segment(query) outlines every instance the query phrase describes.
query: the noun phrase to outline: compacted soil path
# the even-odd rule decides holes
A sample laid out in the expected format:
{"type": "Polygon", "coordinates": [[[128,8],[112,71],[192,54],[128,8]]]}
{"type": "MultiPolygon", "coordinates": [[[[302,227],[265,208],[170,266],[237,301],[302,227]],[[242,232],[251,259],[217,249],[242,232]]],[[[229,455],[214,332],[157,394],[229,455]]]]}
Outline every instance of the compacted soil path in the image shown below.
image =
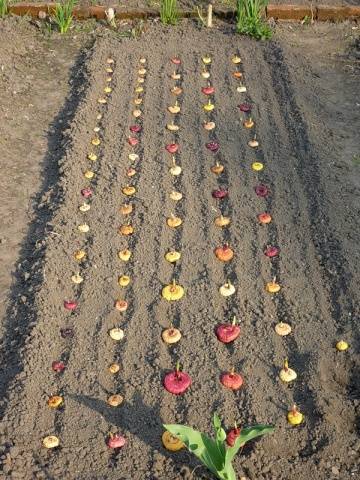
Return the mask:
{"type": "MultiPolygon", "coordinates": [[[[359,405],[358,309],[359,251],[356,237],[360,223],[353,199],[359,188],[355,178],[359,171],[349,159],[356,152],[351,143],[359,117],[355,108],[350,119],[348,97],[334,120],[324,119],[327,92],[311,103],[308,96],[318,87],[316,67],[291,48],[288,36],[263,44],[232,35],[228,29],[203,32],[186,22],[171,31],[155,25],[140,40],[97,39],[80,66],[82,90],[59,165],[60,177],[54,193],[43,200],[45,206],[52,202],[58,205],[44,239],[42,260],[32,265],[38,291],[26,309],[14,309],[5,321],[2,348],[6,400],[2,406],[1,440],[4,478],[49,479],[147,479],[212,478],[205,472],[185,450],[172,455],[161,446],[162,423],[186,423],[209,433],[212,414],[216,410],[230,429],[235,422],[276,424],[275,433],[247,446],[234,462],[237,473],[251,479],[352,479],[357,475],[359,447],[356,428],[359,405]],[[175,179],[169,174],[171,158],[164,147],[175,139],[165,127],[171,118],[166,108],[174,103],[171,56],[181,58],[181,113],[175,138],[181,149],[177,159],[183,174],[175,179]],[[211,83],[215,87],[213,119],[221,151],[215,156],[204,147],[210,136],[204,129],[202,56],[211,55],[211,83]],[[138,173],[129,180],[129,126],[133,123],[134,95],[140,58],[146,58],[146,74],[142,92],[140,145],[133,165],[138,173]],[[95,125],[99,111],[100,144],[93,170],[91,209],[85,213],[78,211],[95,125]],[[178,359],[194,381],[190,390],[182,398],[169,395],[162,386],[163,374],[172,369],[178,359]],[[118,234],[118,227],[125,222],[118,209],[125,200],[122,190],[127,185],[136,186],[131,223],[135,230],[128,243],[118,234]],[[242,335],[230,348],[218,343],[213,331],[216,324],[237,315],[242,335]],[[220,186],[230,192],[223,212],[233,220],[226,233],[213,224],[220,207],[211,192],[220,186]],[[234,366],[245,377],[244,387],[236,393],[225,390],[219,383],[219,374],[234,366]],[[250,149],[247,142],[254,137],[242,125],[244,119],[237,106],[246,100],[251,106],[259,149],[250,149]],[[173,305],[161,298],[161,288],[175,278],[186,290],[184,298],[173,305]],[[236,254],[232,264],[224,267],[214,256],[214,248],[228,240],[236,254]],[[184,333],[181,342],[170,348],[161,341],[161,331],[172,323],[184,333]],[[291,387],[284,386],[277,377],[286,357],[299,376],[291,387]],[[285,415],[295,401],[307,419],[298,429],[289,427],[285,415]],[[239,54],[247,93],[237,93],[231,57],[239,54]],[[97,102],[103,95],[107,58],[113,58],[112,90],[103,106],[97,102]],[[128,442],[118,453],[108,449],[105,442],[109,433],[120,431],[128,442]],[[81,268],[84,281],[76,287],[70,278],[79,268],[73,253],[83,248],[87,256],[81,268]],[[273,328],[280,320],[291,324],[293,331],[286,339],[276,335],[273,328]],[[56,450],[46,450],[40,443],[46,435],[58,435],[61,444],[56,450]],[[237,287],[231,299],[221,298],[218,288],[228,279],[237,287]],[[63,394],[64,408],[54,411],[46,405],[49,395],[63,394]],[[274,275],[283,288],[276,297],[265,292],[265,285],[274,275]],[[180,250],[183,256],[175,267],[163,258],[170,249],[180,250]],[[116,344],[107,333],[112,327],[121,327],[126,334],[122,342],[116,344]],[[280,257],[271,262],[263,253],[267,245],[280,246],[280,257]],[[218,179],[209,171],[216,158],[224,164],[226,173],[218,179]],[[114,392],[124,395],[124,403],[116,408],[107,405],[107,397],[114,392]],[[183,219],[183,225],[174,231],[165,224],[172,212],[183,219]],[[270,210],[274,221],[268,226],[258,224],[257,213],[270,210]],[[119,314],[113,304],[122,294],[129,303],[128,311],[119,314]],[[116,279],[123,273],[132,277],[130,286],[121,291],[116,279]],[[134,255],[126,264],[118,259],[118,252],[128,246],[134,255]],[[52,372],[51,362],[61,359],[67,366],[61,375],[52,372]],[[270,192],[266,200],[255,195],[255,186],[265,184],[270,192]],[[342,337],[351,345],[347,352],[338,353],[334,345],[342,337]],[[79,307],[72,314],[64,309],[64,300],[76,299],[79,307]],[[175,206],[168,194],[175,189],[183,193],[183,199],[175,206]],[[121,370],[112,376],[107,369],[116,360],[121,370]],[[347,157],[343,157],[345,127],[349,136],[347,157]],[[262,172],[251,170],[255,161],[265,164],[262,172]],[[85,235],[77,230],[85,221],[91,230],[85,235]],[[347,126],[340,126],[339,112],[347,126]]],[[[355,79],[340,70],[349,87],[355,88],[355,79]]]]}

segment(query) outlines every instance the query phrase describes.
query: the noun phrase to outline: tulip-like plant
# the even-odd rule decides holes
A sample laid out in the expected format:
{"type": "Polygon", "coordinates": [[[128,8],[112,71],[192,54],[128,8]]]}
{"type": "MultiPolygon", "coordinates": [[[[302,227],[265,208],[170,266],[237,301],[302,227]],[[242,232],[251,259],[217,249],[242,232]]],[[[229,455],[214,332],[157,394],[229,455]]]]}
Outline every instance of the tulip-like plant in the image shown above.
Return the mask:
{"type": "Polygon", "coordinates": [[[274,427],[270,425],[256,425],[239,430],[239,434],[231,447],[227,444],[226,439],[227,435],[221,424],[219,416],[215,413],[213,421],[215,432],[215,440],[211,439],[205,434],[186,426],[174,424],[175,425],[164,425],[164,428],[182,441],[190,452],[197,456],[200,461],[220,480],[236,480],[236,474],[232,465],[232,460],[242,446],[249,441],[259,436],[264,435],[273,431],[274,427]]]}

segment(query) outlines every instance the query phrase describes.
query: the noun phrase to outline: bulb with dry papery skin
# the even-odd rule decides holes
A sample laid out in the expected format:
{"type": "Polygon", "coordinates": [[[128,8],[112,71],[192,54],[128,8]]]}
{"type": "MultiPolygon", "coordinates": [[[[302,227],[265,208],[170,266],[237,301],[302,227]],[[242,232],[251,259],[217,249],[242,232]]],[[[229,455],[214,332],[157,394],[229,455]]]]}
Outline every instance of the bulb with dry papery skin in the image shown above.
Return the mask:
{"type": "Polygon", "coordinates": [[[171,78],[174,80],[179,80],[181,78],[181,74],[175,71],[171,74],[171,78]]]}
{"type": "Polygon", "coordinates": [[[138,118],[142,115],[142,111],[139,109],[135,109],[133,112],[133,116],[136,118],[138,118]]]}
{"type": "Polygon", "coordinates": [[[98,137],[96,137],[92,139],[91,142],[92,145],[96,146],[100,145],[101,141],[98,137]]]}
{"type": "Polygon", "coordinates": [[[108,397],[107,402],[110,406],[115,407],[117,407],[123,403],[124,399],[122,395],[118,394],[113,394],[108,397]]]}
{"type": "Polygon", "coordinates": [[[248,142],[248,144],[251,148],[255,148],[259,146],[259,143],[256,138],[256,134],[253,139],[248,142]]]}
{"type": "Polygon", "coordinates": [[[94,178],[95,174],[94,172],[90,170],[86,170],[84,173],[84,176],[85,178],[90,180],[94,178]]]}
{"type": "Polygon", "coordinates": [[[169,171],[170,171],[170,174],[174,176],[179,176],[181,174],[182,170],[180,166],[176,164],[175,156],[174,158],[173,156],[172,165],[169,171]]]}
{"type": "Polygon", "coordinates": [[[236,317],[234,316],[232,323],[221,324],[216,327],[215,332],[216,335],[219,341],[223,343],[230,343],[237,339],[240,334],[240,328],[236,323],[236,317]]]}
{"type": "Polygon", "coordinates": [[[164,378],[164,386],[167,391],[172,394],[179,395],[185,393],[191,385],[192,381],[190,377],[187,373],[180,371],[180,365],[177,361],[176,369],[173,371],[166,374],[164,378]]]}
{"type": "Polygon", "coordinates": [[[236,373],[235,372],[232,368],[230,372],[223,373],[220,378],[220,381],[224,387],[232,390],[236,390],[240,389],[243,384],[243,379],[241,375],[236,373]]]}
{"type": "Polygon", "coordinates": [[[165,254],[165,259],[170,263],[174,263],[181,259],[181,253],[174,250],[171,250],[165,254]]]}
{"type": "Polygon", "coordinates": [[[280,291],[281,287],[277,282],[276,284],[276,280],[275,277],[272,281],[267,283],[266,286],[266,291],[270,293],[277,293],[280,291]]]}
{"type": "Polygon", "coordinates": [[[119,300],[121,299],[117,300],[116,299],[115,306],[116,310],[120,311],[121,312],[125,312],[127,310],[128,306],[128,302],[124,300],[119,300]]]}
{"type": "Polygon", "coordinates": [[[172,200],[175,201],[180,201],[182,199],[183,195],[181,193],[176,191],[172,191],[169,195],[172,200]]]}
{"type": "Polygon", "coordinates": [[[336,349],[339,351],[345,351],[349,348],[349,344],[345,341],[343,340],[341,340],[336,343],[336,349]]]}
{"type": "Polygon", "coordinates": [[[126,236],[129,236],[133,234],[134,232],[134,228],[129,224],[124,224],[126,225],[121,225],[119,229],[119,234],[126,236]]]}
{"type": "Polygon", "coordinates": [[[170,92],[176,96],[180,95],[183,91],[181,87],[175,86],[173,87],[172,87],[170,91],[172,91],[170,92]]]}
{"type": "Polygon", "coordinates": [[[99,98],[98,99],[98,103],[101,104],[107,104],[107,102],[106,98],[101,98],[103,97],[99,98]]]}
{"type": "Polygon", "coordinates": [[[241,79],[243,75],[242,74],[240,71],[237,71],[233,72],[233,77],[237,79],[241,79]]]}
{"type": "Polygon", "coordinates": [[[133,210],[133,205],[131,204],[125,204],[121,205],[119,210],[122,215],[129,215],[133,210]]]}
{"type": "Polygon", "coordinates": [[[174,123],[174,121],[172,121],[172,122],[167,124],[166,127],[169,131],[178,131],[180,127],[174,123]]]}
{"type": "Polygon", "coordinates": [[[77,273],[73,275],[72,275],[71,279],[73,283],[78,284],[82,283],[84,279],[83,278],[80,274],[81,273],[77,273]]]}
{"type": "Polygon", "coordinates": [[[241,63],[241,59],[238,55],[234,55],[232,58],[232,63],[237,64],[241,63]]]}
{"type": "Polygon", "coordinates": [[[182,224],[182,220],[181,218],[176,216],[172,214],[171,214],[169,218],[168,217],[166,222],[168,226],[172,228],[176,228],[180,226],[182,224]]]}
{"type": "Polygon", "coordinates": [[[130,153],[128,156],[129,160],[134,161],[138,160],[139,159],[139,155],[135,153],[130,153]]]}
{"type": "Polygon", "coordinates": [[[176,114],[180,112],[181,110],[180,105],[179,107],[177,100],[174,105],[168,107],[168,111],[173,114],[176,114]]]}
{"type": "Polygon", "coordinates": [[[108,67],[105,69],[106,73],[113,73],[113,69],[110,67],[108,67]]]}
{"type": "Polygon", "coordinates": [[[163,445],[168,451],[175,452],[185,448],[185,444],[175,436],[171,434],[167,431],[165,431],[162,436],[162,441],[163,445]]]}
{"type": "Polygon", "coordinates": [[[267,224],[271,223],[272,219],[271,215],[265,212],[260,214],[259,214],[257,218],[261,224],[267,224]]]}
{"type": "Polygon", "coordinates": [[[173,57],[169,60],[175,65],[180,65],[181,63],[181,59],[178,57],[173,57]]]}
{"type": "Polygon", "coordinates": [[[50,449],[58,447],[60,445],[60,441],[58,437],[51,435],[46,437],[42,440],[42,442],[43,446],[48,449],[50,449]]]}
{"type": "Polygon", "coordinates": [[[225,297],[228,297],[234,294],[236,290],[233,284],[232,285],[230,281],[227,281],[227,282],[220,286],[219,291],[220,294],[225,297]]]}
{"type": "Polygon", "coordinates": [[[216,226],[220,227],[224,227],[230,225],[231,221],[230,217],[223,216],[222,213],[221,215],[215,218],[214,222],[216,226]]]}
{"type": "Polygon", "coordinates": [[[294,426],[300,425],[304,420],[304,415],[300,412],[295,404],[294,404],[291,409],[287,414],[287,419],[290,424],[294,426]]]}
{"type": "Polygon", "coordinates": [[[245,93],[247,90],[246,86],[242,84],[240,84],[236,89],[238,93],[245,93]]]}
{"type": "Polygon", "coordinates": [[[90,204],[89,204],[85,202],[81,205],[80,204],[79,210],[84,213],[90,210],[91,208],[90,204]]]}
{"type": "Polygon", "coordinates": [[[119,259],[126,262],[131,258],[132,252],[130,250],[126,249],[119,251],[118,254],[119,259]]]}
{"type": "Polygon", "coordinates": [[[204,79],[206,79],[210,78],[210,72],[206,70],[205,66],[204,69],[201,74],[204,79]]]}
{"type": "Polygon", "coordinates": [[[54,396],[49,397],[47,401],[47,405],[51,408],[55,408],[54,409],[58,408],[63,405],[63,397],[58,395],[54,395],[54,396]]]}
{"type": "Polygon", "coordinates": [[[214,110],[215,106],[211,101],[209,98],[207,105],[206,103],[203,107],[203,108],[206,112],[210,112],[210,111],[214,110]]]}
{"type": "Polygon", "coordinates": [[[227,262],[233,259],[234,255],[234,253],[232,249],[226,244],[222,245],[224,246],[218,247],[216,248],[214,252],[216,257],[221,261],[223,262],[227,262]]]}
{"type": "Polygon", "coordinates": [[[131,196],[135,194],[136,192],[136,188],[132,186],[126,186],[122,188],[122,193],[127,196],[131,196]]]}
{"type": "Polygon", "coordinates": [[[179,300],[183,297],[185,293],[184,288],[180,285],[176,284],[175,280],[173,280],[171,284],[165,286],[162,290],[162,297],[167,300],[170,301],[175,301],[179,300]]]}
{"type": "Polygon", "coordinates": [[[142,104],[143,101],[142,98],[135,98],[134,101],[134,105],[138,106],[142,104]]]}
{"type": "Polygon", "coordinates": [[[204,129],[208,131],[210,131],[214,129],[216,125],[215,122],[211,121],[207,122],[204,122],[203,125],[204,129]]]}
{"type": "Polygon", "coordinates": [[[142,64],[142,65],[146,64],[147,61],[146,58],[142,57],[139,59],[140,64],[142,64]]]}
{"type": "Polygon", "coordinates": [[[252,118],[248,118],[250,119],[246,119],[243,123],[244,127],[248,129],[249,129],[253,128],[254,124],[254,120],[253,122],[252,118]]]}
{"type": "Polygon", "coordinates": [[[213,173],[217,175],[221,174],[224,170],[224,166],[218,162],[216,162],[216,164],[211,167],[212,174],[213,173]]]}
{"type": "Polygon", "coordinates": [[[122,287],[125,287],[129,285],[131,280],[129,275],[121,275],[118,279],[118,285],[122,287]]]}
{"type": "Polygon", "coordinates": [[[85,224],[82,224],[78,226],[78,230],[82,233],[86,233],[89,232],[90,228],[88,224],[84,223],[85,224]]]}
{"type": "Polygon", "coordinates": [[[282,322],[279,322],[279,323],[275,325],[275,332],[280,336],[285,336],[291,333],[292,330],[290,325],[286,323],[282,322]]]}
{"type": "Polygon", "coordinates": [[[129,169],[128,167],[128,171],[127,169],[126,175],[131,178],[132,177],[137,173],[135,169],[136,168],[131,167],[129,169]]]}
{"type": "Polygon", "coordinates": [[[179,342],[182,336],[180,330],[177,329],[173,327],[171,327],[162,331],[162,339],[165,343],[169,344],[173,344],[179,342]]]}
{"type": "Polygon", "coordinates": [[[295,380],[297,378],[297,374],[296,373],[293,369],[289,368],[287,359],[285,359],[283,369],[282,368],[279,374],[279,377],[283,382],[288,383],[295,380]]]}
{"type": "Polygon", "coordinates": [[[116,449],[122,448],[126,443],[126,440],[124,436],[117,434],[115,434],[109,433],[109,437],[106,441],[106,444],[109,448],[116,449]]]}
{"type": "Polygon", "coordinates": [[[109,330],[109,335],[113,340],[117,341],[121,341],[124,337],[125,336],[124,331],[120,328],[119,328],[116,327],[109,330]]]}
{"type": "Polygon", "coordinates": [[[108,369],[110,373],[115,374],[119,372],[120,370],[120,366],[116,363],[112,363],[109,367],[108,369]]]}
{"type": "Polygon", "coordinates": [[[80,261],[84,260],[85,258],[86,260],[86,252],[83,250],[77,250],[74,254],[74,256],[75,260],[80,261]]]}
{"type": "Polygon", "coordinates": [[[145,68],[143,67],[138,70],[138,74],[143,76],[146,75],[147,72],[145,68]]]}

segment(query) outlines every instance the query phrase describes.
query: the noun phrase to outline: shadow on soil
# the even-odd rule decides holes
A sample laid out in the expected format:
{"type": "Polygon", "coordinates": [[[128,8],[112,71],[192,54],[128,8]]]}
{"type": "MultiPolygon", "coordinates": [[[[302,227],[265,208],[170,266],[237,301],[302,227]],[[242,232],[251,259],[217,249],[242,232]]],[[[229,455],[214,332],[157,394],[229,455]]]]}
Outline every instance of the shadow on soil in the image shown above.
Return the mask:
{"type": "Polygon", "coordinates": [[[47,151],[42,163],[43,175],[40,191],[31,199],[35,213],[26,236],[23,240],[17,265],[17,269],[10,292],[11,302],[6,312],[5,333],[0,346],[1,381],[0,388],[0,419],[4,415],[6,404],[6,396],[13,380],[23,370],[22,359],[22,351],[25,345],[26,339],[37,322],[37,314],[35,302],[35,298],[43,279],[42,269],[46,244],[45,238],[51,233],[52,226],[51,221],[57,208],[61,202],[62,194],[59,182],[59,162],[69,145],[66,136],[66,132],[73,120],[76,110],[88,87],[86,75],[86,63],[92,44],[88,44],[80,51],[73,66],[70,71],[69,83],[71,87],[70,93],[62,108],[50,125],[47,137],[47,151]],[[26,282],[24,275],[26,271],[30,276],[26,282]]]}

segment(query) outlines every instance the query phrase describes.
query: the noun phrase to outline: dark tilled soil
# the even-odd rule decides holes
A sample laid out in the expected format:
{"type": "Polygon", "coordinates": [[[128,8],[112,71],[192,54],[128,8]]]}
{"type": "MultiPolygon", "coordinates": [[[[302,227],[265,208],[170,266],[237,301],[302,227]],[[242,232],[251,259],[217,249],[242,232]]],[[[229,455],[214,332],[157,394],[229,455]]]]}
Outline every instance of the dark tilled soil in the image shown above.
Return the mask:
{"type": "Polygon", "coordinates": [[[58,165],[59,180],[40,201],[41,207],[32,227],[36,241],[33,258],[20,273],[31,272],[30,286],[21,286],[25,296],[30,287],[36,290],[33,300],[24,304],[16,297],[5,320],[2,346],[3,416],[0,433],[4,478],[49,479],[211,479],[206,471],[186,452],[170,454],[161,447],[162,423],[184,422],[209,433],[212,413],[217,410],[228,428],[234,423],[275,423],[275,433],[247,446],[234,462],[237,473],[249,479],[354,479],[358,473],[360,444],[358,440],[359,384],[358,283],[359,279],[358,214],[359,173],[357,135],[359,120],[357,55],[347,38],[353,33],[350,26],[282,29],[270,43],[259,43],[233,35],[229,27],[210,31],[199,30],[185,21],[178,28],[168,30],[156,24],[139,40],[100,38],[84,54],[74,77],[78,103],[64,141],[50,148],[49,155],[62,152],[58,165]],[[139,58],[146,56],[148,71],[144,86],[142,127],[136,177],[130,182],[126,176],[131,148],[127,145],[139,58]],[[177,53],[182,59],[180,131],[175,136],[163,128],[170,118],[165,108],[173,102],[170,57],[177,53]],[[202,54],[212,55],[211,75],[216,108],[211,115],[218,128],[210,135],[203,129],[202,54]],[[184,397],[173,397],[163,390],[162,377],[179,359],[194,381],[190,391],[184,397]],[[137,187],[131,220],[136,232],[127,242],[116,232],[123,220],[117,209],[125,200],[120,188],[129,183],[137,187]],[[231,347],[219,344],[213,332],[215,324],[236,314],[241,321],[242,337],[231,347]],[[83,176],[98,111],[102,111],[99,157],[93,168],[97,176],[90,182],[83,176]],[[237,105],[243,100],[252,103],[255,129],[261,148],[255,151],[246,146],[251,134],[244,129],[237,105]],[[230,195],[220,208],[232,218],[232,226],[222,232],[212,223],[220,207],[210,194],[218,185],[229,189],[230,195]],[[219,374],[233,366],[243,374],[246,385],[237,393],[230,393],[219,385],[219,374]],[[173,306],[161,298],[161,287],[175,277],[186,288],[186,296],[173,306]],[[110,54],[115,60],[113,91],[105,107],[96,103],[105,85],[105,61],[110,54]],[[175,138],[182,148],[177,158],[184,171],[177,181],[169,175],[170,159],[163,147],[175,138]],[[215,157],[203,147],[210,137],[219,141],[221,148],[217,157],[227,168],[218,179],[209,171],[215,157]],[[248,94],[237,94],[230,57],[240,53],[248,94]],[[179,345],[168,349],[161,341],[160,333],[171,321],[184,332],[179,345]],[[305,424],[295,430],[286,424],[286,411],[295,401],[306,416],[305,424]],[[299,376],[290,388],[280,383],[277,375],[286,356],[299,376]],[[226,240],[236,252],[235,260],[225,266],[215,259],[213,249],[226,240]],[[119,452],[109,451],[104,443],[109,431],[119,431],[127,437],[127,446],[119,452]],[[91,183],[94,192],[89,213],[80,214],[81,189],[91,183]],[[45,403],[49,395],[63,393],[66,407],[59,411],[50,410],[45,403]],[[56,452],[41,448],[41,438],[54,433],[62,440],[56,452]],[[274,326],[280,319],[291,323],[294,332],[284,339],[275,335],[274,326]],[[219,295],[218,287],[229,278],[238,290],[227,300],[219,295]],[[106,332],[115,325],[125,329],[125,341],[115,345],[106,332]],[[280,258],[271,262],[262,253],[267,243],[281,246],[280,258]],[[182,259],[174,269],[163,256],[172,247],[182,251],[182,259]],[[181,228],[173,232],[164,221],[173,211],[185,220],[181,228]],[[125,403],[116,410],[106,404],[107,395],[118,392],[125,396],[125,403]],[[263,288],[274,275],[284,288],[273,298],[263,288]],[[262,210],[271,211],[274,221],[267,227],[257,225],[256,216],[262,210]],[[60,377],[51,371],[51,361],[62,358],[68,366],[60,377]],[[131,306],[124,315],[113,309],[116,298],[126,298],[131,306]],[[128,264],[120,262],[116,253],[127,245],[134,253],[128,264]],[[271,189],[267,200],[256,197],[254,187],[261,182],[271,189]],[[77,313],[70,314],[63,309],[64,299],[78,299],[77,313]],[[79,247],[87,250],[87,260],[79,267],[72,256],[79,247]],[[176,207],[167,195],[175,186],[185,197],[176,207]],[[348,353],[338,353],[333,345],[342,337],[351,344],[348,353]],[[118,275],[130,274],[132,284],[122,291],[117,284],[118,275]],[[76,288],[70,278],[79,268],[86,280],[76,288]],[[122,370],[114,378],[106,369],[116,359],[122,370]],[[73,327],[74,338],[61,339],[60,328],[73,327]],[[256,174],[250,167],[255,160],[265,163],[264,171],[256,174]],[[76,227],[85,220],[90,226],[89,234],[80,234],[76,227]],[[40,232],[34,226],[48,218],[48,228],[40,232]]]}

